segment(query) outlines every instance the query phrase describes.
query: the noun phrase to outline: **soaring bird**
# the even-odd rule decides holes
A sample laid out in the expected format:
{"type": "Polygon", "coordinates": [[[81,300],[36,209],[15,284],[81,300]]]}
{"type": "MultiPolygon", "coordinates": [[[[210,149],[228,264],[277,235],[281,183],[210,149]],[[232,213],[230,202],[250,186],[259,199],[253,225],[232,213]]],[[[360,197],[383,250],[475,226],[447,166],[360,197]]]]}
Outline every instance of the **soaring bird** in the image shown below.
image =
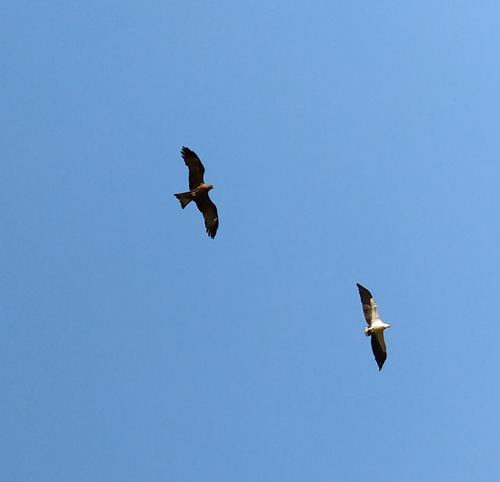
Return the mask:
{"type": "Polygon", "coordinates": [[[377,305],[369,290],[358,284],[357,285],[361,299],[363,311],[368,327],[365,328],[365,336],[371,336],[371,343],[373,352],[380,371],[387,357],[387,352],[383,332],[385,329],[390,327],[390,325],[384,323],[380,318],[378,312],[377,305]]]}
{"type": "Polygon", "coordinates": [[[206,229],[209,237],[214,238],[218,229],[219,221],[216,205],[210,200],[208,192],[215,186],[205,184],[203,179],[205,169],[198,156],[187,147],[182,147],[181,154],[189,171],[189,187],[190,191],[173,195],[180,201],[183,210],[191,201],[195,202],[198,208],[204,217],[206,229]]]}

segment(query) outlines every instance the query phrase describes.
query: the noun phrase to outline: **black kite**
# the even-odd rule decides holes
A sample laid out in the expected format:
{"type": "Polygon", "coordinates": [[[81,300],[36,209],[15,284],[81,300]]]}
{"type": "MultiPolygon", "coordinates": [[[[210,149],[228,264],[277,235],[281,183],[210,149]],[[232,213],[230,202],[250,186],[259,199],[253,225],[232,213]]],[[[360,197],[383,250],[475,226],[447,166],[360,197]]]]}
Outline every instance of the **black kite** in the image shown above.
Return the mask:
{"type": "Polygon", "coordinates": [[[190,191],[173,195],[180,201],[183,210],[191,201],[195,202],[198,208],[203,215],[205,221],[206,231],[212,239],[215,237],[219,224],[219,220],[216,207],[209,197],[208,192],[215,186],[205,184],[203,176],[205,171],[204,167],[196,153],[192,151],[188,147],[183,147],[181,151],[182,156],[189,171],[189,187],[190,191]]]}

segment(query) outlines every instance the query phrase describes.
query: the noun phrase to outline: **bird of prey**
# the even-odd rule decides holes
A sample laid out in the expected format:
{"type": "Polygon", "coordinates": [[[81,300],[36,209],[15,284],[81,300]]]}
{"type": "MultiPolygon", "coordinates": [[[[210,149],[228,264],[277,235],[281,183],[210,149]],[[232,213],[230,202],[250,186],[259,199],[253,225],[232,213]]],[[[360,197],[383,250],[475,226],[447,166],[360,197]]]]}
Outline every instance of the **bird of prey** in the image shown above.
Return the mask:
{"type": "Polygon", "coordinates": [[[385,329],[390,327],[390,325],[384,323],[380,318],[378,312],[377,305],[369,290],[358,284],[357,285],[361,299],[362,305],[365,318],[368,325],[365,329],[365,336],[371,336],[371,343],[373,352],[380,371],[387,357],[387,352],[383,332],[385,329]]]}
{"type": "Polygon", "coordinates": [[[180,201],[182,210],[193,200],[204,217],[206,230],[209,237],[214,238],[218,229],[219,221],[216,205],[210,200],[208,192],[215,186],[204,184],[204,175],[205,169],[198,156],[187,147],[182,147],[181,154],[189,171],[189,187],[190,191],[173,195],[180,201]]]}

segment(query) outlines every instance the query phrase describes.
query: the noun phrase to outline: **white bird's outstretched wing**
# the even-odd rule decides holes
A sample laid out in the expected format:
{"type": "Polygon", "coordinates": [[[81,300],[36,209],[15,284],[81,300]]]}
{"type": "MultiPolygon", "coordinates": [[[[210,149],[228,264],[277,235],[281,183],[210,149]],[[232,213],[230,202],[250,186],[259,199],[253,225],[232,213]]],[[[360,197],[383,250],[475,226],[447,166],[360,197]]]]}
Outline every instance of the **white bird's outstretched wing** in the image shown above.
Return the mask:
{"type": "Polygon", "coordinates": [[[380,321],[377,305],[371,294],[369,290],[368,290],[358,283],[357,285],[362,302],[362,306],[366,322],[370,327],[372,323],[376,321],[380,321]]]}
{"type": "Polygon", "coordinates": [[[372,334],[371,339],[372,350],[374,355],[380,371],[387,357],[387,352],[384,338],[383,331],[379,331],[372,334]]]}

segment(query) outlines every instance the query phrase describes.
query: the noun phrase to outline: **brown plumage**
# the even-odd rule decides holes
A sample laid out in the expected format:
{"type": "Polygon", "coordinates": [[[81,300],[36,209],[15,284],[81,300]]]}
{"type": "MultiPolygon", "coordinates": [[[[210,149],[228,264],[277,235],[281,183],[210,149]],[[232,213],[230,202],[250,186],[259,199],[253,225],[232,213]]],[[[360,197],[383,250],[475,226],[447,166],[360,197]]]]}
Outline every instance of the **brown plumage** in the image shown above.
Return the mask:
{"type": "Polygon", "coordinates": [[[195,202],[198,208],[203,215],[205,221],[206,231],[211,238],[215,238],[219,223],[217,209],[215,205],[209,197],[208,192],[215,187],[205,184],[203,178],[205,170],[197,154],[186,147],[182,147],[181,154],[189,171],[189,187],[190,191],[173,195],[180,201],[183,210],[191,201],[195,202]]]}

